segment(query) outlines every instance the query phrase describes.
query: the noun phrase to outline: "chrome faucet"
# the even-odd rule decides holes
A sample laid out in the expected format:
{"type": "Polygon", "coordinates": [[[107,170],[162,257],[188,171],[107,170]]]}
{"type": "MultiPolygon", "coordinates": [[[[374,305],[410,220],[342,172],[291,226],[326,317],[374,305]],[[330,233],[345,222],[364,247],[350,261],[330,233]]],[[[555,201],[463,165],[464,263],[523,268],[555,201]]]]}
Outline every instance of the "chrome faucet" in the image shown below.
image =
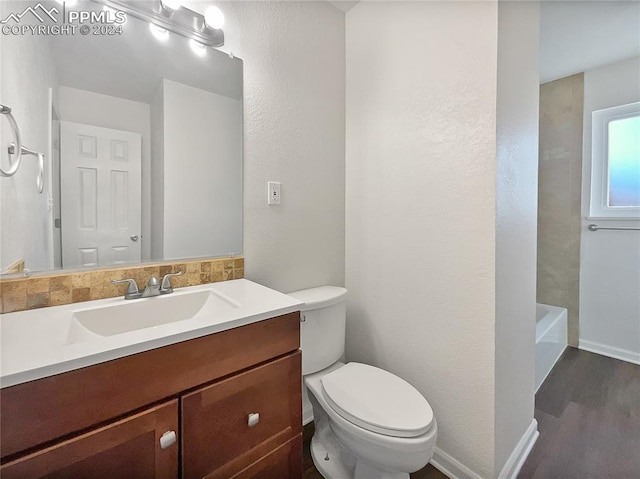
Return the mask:
{"type": "Polygon", "coordinates": [[[141,298],[145,298],[157,296],[161,295],[160,288],[160,283],[158,279],[153,275],[148,281],[146,287],[142,293],[141,298]]]}
{"type": "Polygon", "coordinates": [[[180,272],[166,274],[163,278],[161,284],[160,290],[160,294],[169,294],[173,292],[173,288],[170,281],[171,277],[179,276],[183,274],[183,271],[178,271],[180,272]]]}
{"type": "Polygon", "coordinates": [[[128,286],[125,295],[124,299],[127,300],[137,299],[143,296],[139,290],[136,281],[133,279],[124,279],[122,280],[112,280],[111,283],[113,284],[128,283],[128,286]]]}
{"type": "Polygon", "coordinates": [[[123,299],[128,300],[143,298],[146,298],[173,293],[173,288],[170,281],[171,277],[183,275],[183,270],[176,273],[171,273],[164,275],[161,283],[154,275],[150,278],[144,291],[140,292],[135,279],[112,280],[111,284],[129,283],[123,299]]]}

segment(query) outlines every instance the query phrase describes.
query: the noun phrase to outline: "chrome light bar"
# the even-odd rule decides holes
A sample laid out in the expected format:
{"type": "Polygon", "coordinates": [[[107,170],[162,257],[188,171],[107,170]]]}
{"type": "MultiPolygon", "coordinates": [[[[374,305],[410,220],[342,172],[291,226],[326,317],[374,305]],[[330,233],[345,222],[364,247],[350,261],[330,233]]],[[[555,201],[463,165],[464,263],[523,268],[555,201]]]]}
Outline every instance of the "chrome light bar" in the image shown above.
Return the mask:
{"type": "Polygon", "coordinates": [[[219,47],[224,45],[224,33],[222,29],[212,28],[206,24],[204,16],[183,6],[174,10],[164,7],[160,0],[93,0],[115,10],[119,10],[125,13],[192,40],[209,47],[219,47]]]}

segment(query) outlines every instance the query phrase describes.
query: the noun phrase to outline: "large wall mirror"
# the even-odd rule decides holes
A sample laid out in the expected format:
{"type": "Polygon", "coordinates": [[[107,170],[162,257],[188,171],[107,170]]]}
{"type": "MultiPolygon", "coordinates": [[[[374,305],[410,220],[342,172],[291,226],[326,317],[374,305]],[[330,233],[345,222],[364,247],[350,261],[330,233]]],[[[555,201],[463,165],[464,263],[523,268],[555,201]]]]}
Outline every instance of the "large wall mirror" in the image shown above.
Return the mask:
{"type": "MultiPolygon", "coordinates": [[[[242,254],[242,61],[212,48],[194,50],[183,36],[156,34],[145,21],[128,16],[120,34],[15,34],[0,35],[0,104],[9,106],[19,128],[23,146],[45,154],[42,193],[36,185],[39,157],[23,156],[19,170],[12,178],[0,177],[0,271],[100,268],[142,262],[242,254]]],[[[6,150],[15,138],[5,114],[0,116],[0,164],[4,170],[12,166],[6,150]]],[[[28,2],[0,1],[0,20],[7,20],[10,14],[23,12],[28,2]]],[[[101,4],[82,0],[73,8],[100,11],[101,4]]],[[[40,2],[46,8],[61,4],[40,2]]]]}

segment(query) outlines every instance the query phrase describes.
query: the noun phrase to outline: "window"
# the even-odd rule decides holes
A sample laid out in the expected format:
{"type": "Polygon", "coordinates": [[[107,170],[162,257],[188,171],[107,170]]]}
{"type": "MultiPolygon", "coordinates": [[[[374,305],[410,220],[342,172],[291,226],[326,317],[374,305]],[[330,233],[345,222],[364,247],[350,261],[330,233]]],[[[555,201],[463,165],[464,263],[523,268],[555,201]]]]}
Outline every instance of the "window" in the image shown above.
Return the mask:
{"type": "Polygon", "coordinates": [[[640,102],[629,104],[592,112],[592,169],[590,217],[640,218],[640,102]]]}

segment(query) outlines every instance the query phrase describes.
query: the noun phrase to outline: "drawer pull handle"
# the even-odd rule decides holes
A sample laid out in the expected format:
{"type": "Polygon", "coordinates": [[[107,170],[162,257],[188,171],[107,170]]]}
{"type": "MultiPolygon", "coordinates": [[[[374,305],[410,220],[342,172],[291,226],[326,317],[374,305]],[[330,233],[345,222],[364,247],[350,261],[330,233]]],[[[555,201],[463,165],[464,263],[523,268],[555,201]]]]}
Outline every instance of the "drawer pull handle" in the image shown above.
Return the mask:
{"type": "Polygon", "coordinates": [[[260,416],[259,413],[252,413],[248,415],[248,425],[249,427],[253,427],[259,423],[260,416]]]}
{"type": "Polygon", "coordinates": [[[175,432],[176,431],[166,431],[160,438],[160,443],[161,449],[165,449],[177,442],[177,436],[175,432]]]}

